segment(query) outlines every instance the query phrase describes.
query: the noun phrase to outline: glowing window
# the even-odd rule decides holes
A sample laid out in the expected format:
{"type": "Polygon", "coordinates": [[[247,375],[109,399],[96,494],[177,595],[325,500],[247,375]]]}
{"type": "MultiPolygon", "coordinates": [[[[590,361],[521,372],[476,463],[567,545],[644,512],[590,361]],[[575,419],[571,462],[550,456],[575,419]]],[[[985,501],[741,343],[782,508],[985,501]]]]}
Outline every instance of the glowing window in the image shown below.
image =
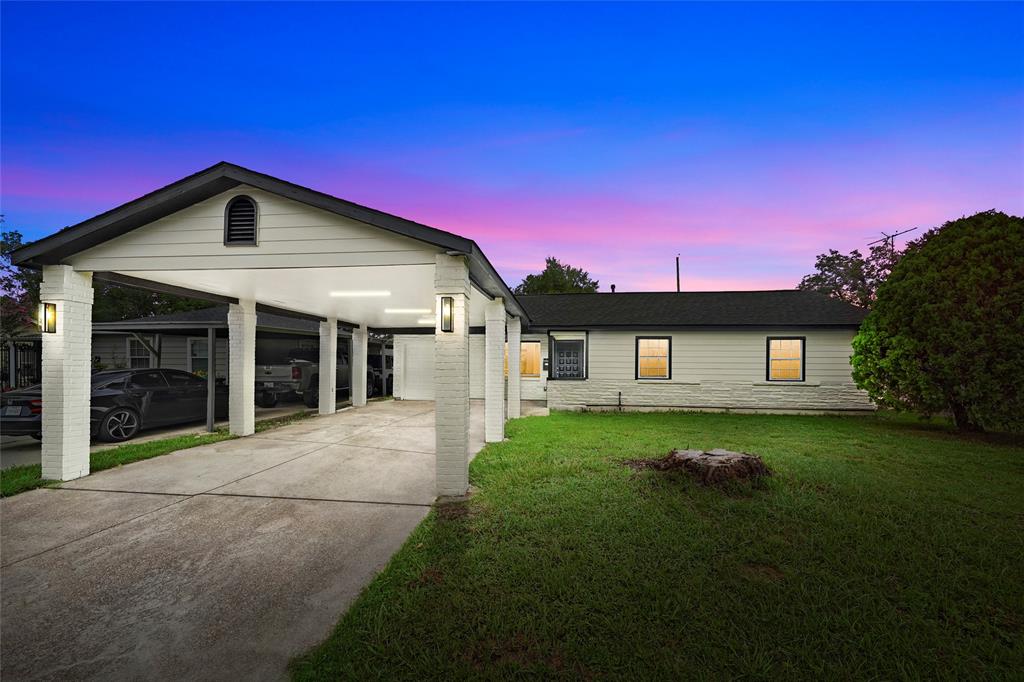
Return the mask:
{"type": "MultiPolygon", "coordinates": [[[[540,345],[540,341],[527,341],[521,343],[520,350],[520,361],[521,377],[536,378],[540,376],[541,366],[540,345]]],[[[505,350],[504,370],[506,377],[508,374],[508,347],[506,343],[505,350]]]]}
{"type": "Polygon", "coordinates": [[[671,339],[667,337],[636,337],[636,379],[671,379],[671,339]]]}
{"type": "Polygon", "coordinates": [[[768,338],[768,356],[767,379],[771,381],[804,381],[804,338],[768,338]]]}

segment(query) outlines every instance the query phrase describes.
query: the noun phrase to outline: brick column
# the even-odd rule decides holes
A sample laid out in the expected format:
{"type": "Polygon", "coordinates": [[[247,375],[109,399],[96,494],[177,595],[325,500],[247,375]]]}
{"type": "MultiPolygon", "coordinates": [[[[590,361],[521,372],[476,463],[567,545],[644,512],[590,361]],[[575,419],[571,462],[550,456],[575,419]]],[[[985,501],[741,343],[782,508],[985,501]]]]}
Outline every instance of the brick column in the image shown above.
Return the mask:
{"type": "Polygon", "coordinates": [[[456,497],[468,493],[468,458],[470,425],[469,372],[470,360],[469,337],[469,309],[470,283],[468,266],[465,257],[440,254],[436,257],[435,276],[435,297],[436,315],[435,338],[435,401],[436,479],[437,494],[441,497],[456,497]],[[453,297],[453,332],[441,331],[441,299],[444,295],[453,297]]]}
{"type": "Polygon", "coordinates": [[[352,330],[352,335],[350,359],[351,376],[350,380],[351,388],[351,399],[352,405],[357,407],[366,405],[367,381],[368,330],[367,325],[361,325],[352,330]]]}
{"type": "Polygon", "coordinates": [[[505,325],[506,313],[503,300],[499,298],[486,303],[485,330],[485,442],[500,442],[504,439],[505,401],[504,353],[505,345],[505,325]]]}
{"type": "Polygon", "coordinates": [[[91,272],[76,272],[68,265],[48,265],[43,267],[43,279],[40,290],[41,302],[56,304],[56,333],[42,333],[42,443],[41,448],[42,478],[54,480],[69,480],[88,475],[90,470],[89,448],[90,438],[91,350],[93,289],[91,272]]]}
{"type": "Polygon", "coordinates": [[[521,360],[521,320],[516,316],[507,321],[507,335],[508,357],[507,418],[512,419],[519,418],[521,414],[521,360]]]}
{"type": "Polygon", "coordinates": [[[336,410],[337,345],[338,341],[337,330],[337,319],[330,318],[325,322],[321,322],[319,326],[319,363],[318,367],[319,377],[319,414],[323,415],[334,414],[336,410]]]}
{"type": "Polygon", "coordinates": [[[230,432],[235,435],[244,436],[254,433],[255,419],[255,368],[256,320],[255,301],[243,300],[229,306],[228,319],[229,341],[229,418],[230,432]]]}

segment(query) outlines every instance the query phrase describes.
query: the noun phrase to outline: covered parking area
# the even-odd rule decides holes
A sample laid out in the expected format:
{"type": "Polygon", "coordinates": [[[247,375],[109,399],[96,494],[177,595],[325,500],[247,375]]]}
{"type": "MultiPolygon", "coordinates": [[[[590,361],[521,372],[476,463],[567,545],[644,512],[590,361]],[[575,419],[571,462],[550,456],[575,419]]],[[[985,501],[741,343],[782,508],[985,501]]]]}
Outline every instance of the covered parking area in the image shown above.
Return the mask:
{"type": "Polygon", "coordinates": [[[254,433],[255,340],[257,311],[317,320],[320,332],[320,414],[334,414],[338,328],[350,328],[353,406],[365,406],[367,347],[369,333],[433,333],[436,396],[434,411],[434,495],[463,496],[468,490],[468,464],[471,445],[469,330],[485,332],[484,438],[488,443],[503,440],[505,419],[519,417],[520,334],[526,315],[478,246],[470,240],[224,162],[14,252],[14,263],[42,268],[43,476],[65,482],[89,474],[92,280],[99,279],[228,304],[229,372],[229,420],[231,433],[245,437],[254,433]],[[504,373],[506,339],[508,346],[508,378],[504,373]]]}

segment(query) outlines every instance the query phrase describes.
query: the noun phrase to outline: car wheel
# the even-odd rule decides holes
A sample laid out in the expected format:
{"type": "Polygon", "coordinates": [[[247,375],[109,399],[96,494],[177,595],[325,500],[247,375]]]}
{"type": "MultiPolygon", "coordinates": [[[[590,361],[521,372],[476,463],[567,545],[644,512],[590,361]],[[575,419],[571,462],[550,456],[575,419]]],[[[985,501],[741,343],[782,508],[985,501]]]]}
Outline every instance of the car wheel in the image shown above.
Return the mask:
{"type": "Polygon", "coordinates": [[[112,442],[122,442],[133,438],[139,431],[141,427],[141,420],[137,412],[129,408],[122,407],[111,410],[104,419],[100,428],[100,438],[105,441],[112,442]]]}
{"type": "Polygon", "coordinates": [[[306,390],[303,391],[303,403],[309,408],[317,408],[319,403],[319,391],[315,387],[319,386],[319,375],[313,375],[309,381],[306,390]]]}

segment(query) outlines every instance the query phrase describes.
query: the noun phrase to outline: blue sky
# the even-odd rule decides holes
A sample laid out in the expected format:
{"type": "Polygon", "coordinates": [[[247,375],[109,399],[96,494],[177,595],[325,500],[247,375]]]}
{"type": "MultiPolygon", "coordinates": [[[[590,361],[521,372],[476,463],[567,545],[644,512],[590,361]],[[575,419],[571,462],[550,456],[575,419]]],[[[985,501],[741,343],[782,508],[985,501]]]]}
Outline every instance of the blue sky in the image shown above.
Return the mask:
{"type": "Polygon", "coordinates": [[[178,3],[2,4],[2,209],[8,225],[35,239],[224,159],[477,239],[510,284],[539,267],[548,253],[582,266],[622,290],[674,288],[674,254],[683,253],[685,287],[695,289],[793,287],[825,248],[861,248],[881,231],[928,226],[988,208],[1024,212],[1024,4],[375,4],[178,3]]]}

